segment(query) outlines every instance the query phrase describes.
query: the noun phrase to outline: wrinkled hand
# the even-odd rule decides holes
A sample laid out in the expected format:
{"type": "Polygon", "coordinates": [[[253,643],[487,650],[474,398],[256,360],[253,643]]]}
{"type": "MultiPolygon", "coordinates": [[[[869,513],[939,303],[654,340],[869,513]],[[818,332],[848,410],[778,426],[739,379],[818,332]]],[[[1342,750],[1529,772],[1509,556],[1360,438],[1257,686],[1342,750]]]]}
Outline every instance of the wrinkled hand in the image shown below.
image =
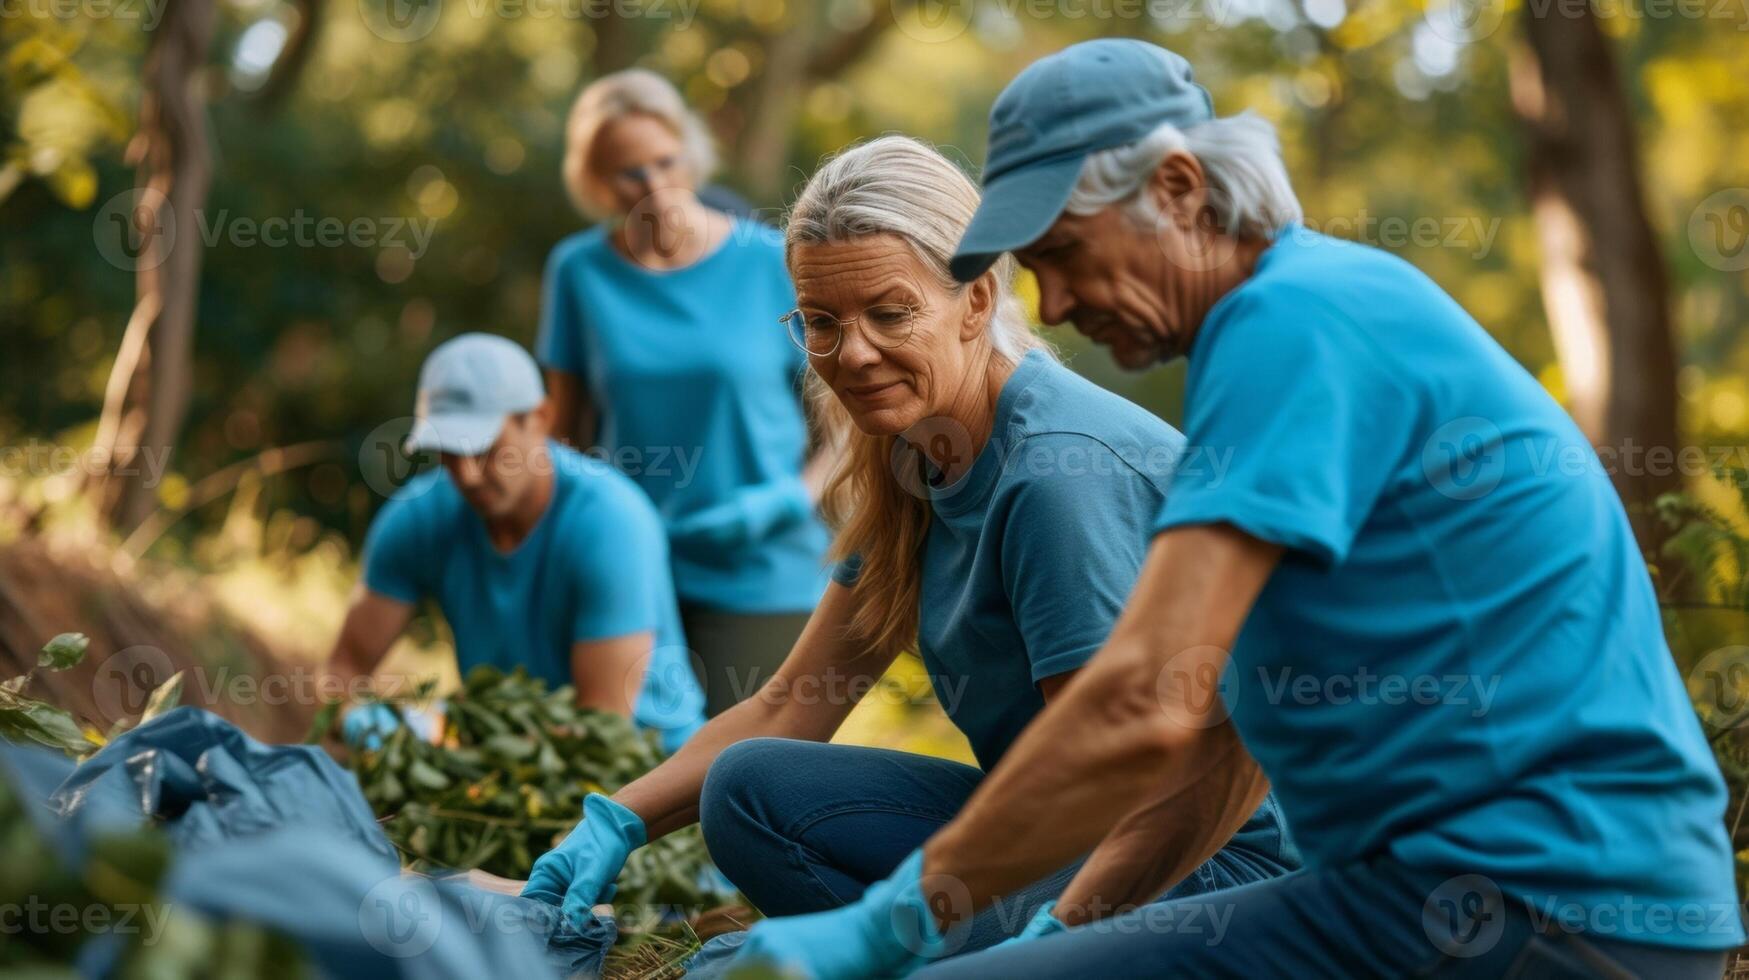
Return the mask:
{"type": "Polygon", "coordinates": [[[1070,928],[1053,914],[1057,902],[1051,901],[1042,905],[1020,933],[1004,941],[991,948],[1002,948],[1022,944],[1041,937],[1067,931],[1070,928]]]}
{"type": "Polygon", "coordinates": [[[677,544],[718,548],[733,548],[745,546],[806,520],[813,512],[813,502],[806,488],[799,480],[788,479],[747,489],[730,500],[696,512],[674,521],[668,528],[671,540],[677,544]]]}
{"type": "Polygon", "coordinates": [[[535,861],[522,895],[561,906],[561,914],[580,929],[586,924],[594,905],[611,900],[617,889],[614,883],[631,851],[646,844],[647,832],[644,822],[632,811],[605,796],[591,792],[584,800],[583,817],[562,842],[535,861]]]}
{"type": "Polygon", "coordinates": [[[936,957],[952,951],[954,944],[943,938],[925,899],[921,883],[922,849],[909,856],[888,879],[870,886],[858,901],[832,911],[762,920],[753,926],[730,967],[760,967],[819,980],[851,980],[857,978],[908,974],[936,957]]]}

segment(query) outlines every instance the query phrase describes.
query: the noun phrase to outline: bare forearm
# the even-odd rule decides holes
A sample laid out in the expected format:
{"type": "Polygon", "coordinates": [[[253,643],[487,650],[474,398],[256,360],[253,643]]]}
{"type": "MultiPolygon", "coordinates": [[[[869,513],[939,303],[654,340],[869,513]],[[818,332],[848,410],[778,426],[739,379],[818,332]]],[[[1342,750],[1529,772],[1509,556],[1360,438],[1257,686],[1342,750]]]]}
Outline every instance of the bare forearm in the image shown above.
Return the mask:
{"type": "Polygon", "coordinates": [[[1126,813],[1163,785],[1183,786],[1197,778],[1188,758],[1199,754],[1191,743],[1180,750],[1161,729],[1158,706],[1152,703],[1153,679],[1136,652],[1108,648],[1099,655],[1138,662],[1084,667],[1082,676],[1028,728],[958,816],[925,847],[928,872],[948,874],[964,883],[976,908],[1040,878],[1088,852],[1106,836],[1126,813]]]}
{"type": "MultiPolygon", "coordinates": [[[[1269,790],[1267,781],[1248,755],[1242,760],[1230,753],[1229,761],[1215,765],[1210,772],[1226,776],[1224,780],[1206,779],[1189,788],[1195,797],[1163,796],[1124,817],[1095,850],[1059,898],[1053,914],[1070,926],[1080,925],[1153,901],[1215,855],[1258,807],[1269,790]]],[[[1242,744],[1233,753],[1245,753],[1242,744]]]]}
{"type": "Polygon", "coordinates": [[[766,685],[760,693],[715,716],[662,765],[614,794],[614,799],[644,819],[650,840],[697,822],[699,815],[699,801],[706,776],[713,762],[726,748],[752,737],[774,737],[822,741],[830,739],[849,710],[822,712],[815,705],[799,704],[789,698],[781,676],[766,685]]]}
{"type": "MultiPolygon", "coordinates": [[[[637,813],[645,823],[650,840],[695,823],[699,817],[699,801],[706,775],[719,754],[733,744],[749,738],[768,736],[803,738],[812,734],[793,731],[783,712],[755,697],[739,703],[711,720],[685,742],[681,749],[656,769],[614,793],[614,800],[637,813]]],[[[831,737],[829,732],[816,740],[831,737]]]]}
{"type": "Polygon", "coordinates": [[[873,686],[892,658],[872,654],[847,634],[857,601],[845,586],[832,584],[785,662],[757,694],[715,717],[689,739],[679,751],[654,770],[614,794],[614,799],[643,818],[651,840],[697,821],[700,796],[709,768],[722,751],[742,740],[765,736],[822,741],[831,738],[854,705],[857,695],[873,686]],[[806,691],[820,692],[822,679],[835,673],[848,678],[843,697],[799,696],[806,691]]]}
{"type": "Polygon", "coordinates": [[[361,587],[355,590],[352,602],[324,669],[341,689],[352,694],[363,688],[411,617],[411,605],[367,591],[361,587]]]}
{"type": "Polygon", "coordinates": [[[1223,768],[1250,764],[1228,728],[1218,693],[1218,677],[1245,616],[1281,552],[1227,527],[1181,529],[1164,534],[1154,543],[1129,605],[1105,646],[1067,689],[1036,718],[955,819],[925,847],[925,870],[961,881],[976,907],[1039,878],[1092,849],[1128,814],[1155,800],[1166,800],[1174,817],[1202,800],[1222,798],[1242,782],[1223,768]]]}

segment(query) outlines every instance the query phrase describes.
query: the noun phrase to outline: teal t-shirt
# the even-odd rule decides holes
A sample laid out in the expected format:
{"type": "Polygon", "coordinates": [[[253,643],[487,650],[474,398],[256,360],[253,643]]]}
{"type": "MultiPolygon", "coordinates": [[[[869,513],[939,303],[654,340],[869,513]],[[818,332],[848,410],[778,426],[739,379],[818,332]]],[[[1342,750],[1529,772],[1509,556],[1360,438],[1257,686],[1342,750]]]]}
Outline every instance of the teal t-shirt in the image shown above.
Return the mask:
{"type": "Polygon", "coordinates": [[[1385,253],[1291,227],[1263,254],[1253,275],[1213,307],[1190,351],[1185,424],[1189,441],[1226,465],[1178,471],[1156,527],[1227,523],[1288,549],[1241,629],[1222,694],[1249,749],[1267,773],[1310,866],[1327,866],[1381,852],[1442,875],[1478,875],[1534,912],[1603,935],[1680,947],[1723,948],[1743,942],[1723,817],[1726,790],[1666,645],[1654,593],[1619,500],[1593,450],[1562,408],[1446,294],[1415,268],[1385,253]]]}
{"type": "MultiPolygon", "coordinates": [[[[629,476],[647,493],[668,525],[763,485],[799,479],[808,436],[799,394],[806,358],[789,340],[778,319],[796,306],[778,232],[756,222],[737,220],[724,244],[692,266],[656,272],[628,260],[612,248],[604,225],[568,237],[555,248],[548,262],[537,356],[544,365],[581,377],[602,418],[597,444],[607,460],[629,476]]],[[[769,613],[811,611],[825,586],[827,530],[811,515],[736,548],[672,541],[675,586],[682,600],[734,612],[769,613]]]]}
{"type": "Polygon", "coordinates": [[[516,549],[503,554],[491,543],[484,524],[441,468],[420,475],[403,487],[374,518],[364,549],[364,582],[372,592],[409,603],[434,598],[453,632],[461,673],[486,663],[507,672],[519,666],[556,687],[572,683],[572,644],[652,631],[656,640],[633,715],[641,726],[660,730],[665,748],[671,751],[702,724],[704,699],[691,668],[668,570],[666,537],[651,505],[638,488],[611,467],[553,443],[555,487],[545,513],[516,549]]]}
{"type": "MultiPolygon", "coordinates": [[[[932,513],[922,556],[919,650],[943,708],[968,739],[980,765],[988,772],[1044,704],[1037,682],[1082,667],[1105,642],[1134,585],[1148,549],[1149,531],[1184,446],[1184,436],[1156,416],[1079,376],[1039,350],[1023,357],[999,394],[990,438],[966,473],[951,486],[928,488],[932,513]]],[[[852,585],[860,569],[854,560],[840,564],[835,579],[852,585]]]]}

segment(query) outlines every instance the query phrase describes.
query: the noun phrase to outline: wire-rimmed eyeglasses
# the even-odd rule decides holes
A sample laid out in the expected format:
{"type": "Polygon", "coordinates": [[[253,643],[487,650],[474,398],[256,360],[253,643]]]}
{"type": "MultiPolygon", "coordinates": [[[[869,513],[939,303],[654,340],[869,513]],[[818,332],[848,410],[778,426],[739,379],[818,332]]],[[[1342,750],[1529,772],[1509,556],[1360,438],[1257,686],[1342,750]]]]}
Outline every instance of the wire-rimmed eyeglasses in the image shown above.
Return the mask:
{"type": "Polygon", "coordinates": [[[901,346],[910,336],[919,310],[907,304],[876,304],[854,316],[841,319],[823,311],[800,308],[791,311],[780,318],[792,342],[810,356],[829,356],[837,350],[846,328],[853,322],[862,321],[864,335],[874,346],[889,349],[901,346]]]}

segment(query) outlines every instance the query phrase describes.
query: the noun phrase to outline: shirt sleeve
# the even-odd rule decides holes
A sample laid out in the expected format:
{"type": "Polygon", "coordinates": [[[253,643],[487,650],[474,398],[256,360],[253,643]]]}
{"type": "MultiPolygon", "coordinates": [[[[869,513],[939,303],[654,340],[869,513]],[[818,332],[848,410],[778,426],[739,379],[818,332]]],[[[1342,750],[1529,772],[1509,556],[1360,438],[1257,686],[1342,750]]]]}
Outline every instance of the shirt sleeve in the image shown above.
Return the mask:
{"type": "Polygon", "coordinates": [[[1416,424],[1416,403],[1361,327],[1308,291],[1259,290],[1257,295],[1240,294],[1203,329],[1210,332],[1206,351],[1194,351],[1186,399],[1186,428],[1192,450],[1177,471],[1155,530],[1186,525],[1228,523],[1254,536],[1309,555],[1325,565],[1340,564],[1404,458],[1416,424]]]}
{"type": "Polygon", "coordinates": [[[425,545],[428,539],[421,529],[417,504],[412,498],[396,497],[388,502],[377,514],[366,536],[363,560],[363,576],[366,587],[372,592],[407,603],[415,603],[429,593],[426,571],[432,564],[425,545]]]}
{"type": "Polygon", "coordinates": [[[1047,434],[1030,437],[1017,445],[995,502],[1003,524],[1001,540],[1001,575],[1035,682],[1082,667],[1106,641],[1136,581],[1148,547],[1148,528],[1164,497],[1161,487],[1096,439],[1076,434],[1047,434]]]}
{"type": "Polygon", "coordinates": [[[567,535],[566,545],[574,559],[575,582],[571,633],[573,642],[601,640],[643,632],[657,633],[662,622],[661,609],[674,601],[666,535],[652,506],[631,496],[642,492],[632,488],[590,509],[600,519],[567,535]]]}
{"type": "Polygon", "coordinates": [[[582,307],[576,292],[574,278],[564,260],[571,250],[563,242],[549,256],[543,279],[541,312],[535,347],[536,358],[543,366],[569,373],[580,378],[585,377],[586,366],[583,337],[582,307]]]}
{"type": "Polygon", "coordinates": [[[861,554],[856,554],[848,557],[837,563],[832,570],[831,577],[834,582],[846,587],[854,587],[860,577],[862,562],[861,554]]]}

